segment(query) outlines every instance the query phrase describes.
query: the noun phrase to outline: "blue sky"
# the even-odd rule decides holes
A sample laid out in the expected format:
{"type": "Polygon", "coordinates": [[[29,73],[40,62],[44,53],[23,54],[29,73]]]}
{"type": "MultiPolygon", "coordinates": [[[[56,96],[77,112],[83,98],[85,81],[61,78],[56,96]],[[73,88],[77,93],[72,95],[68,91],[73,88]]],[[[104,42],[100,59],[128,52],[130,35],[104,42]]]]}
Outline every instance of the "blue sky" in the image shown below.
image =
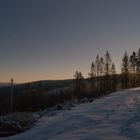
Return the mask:
{"type": "Polygon", "coordinates": [[[15,79],[16,82],[24,82],[45,79],[60,79],[73,78],[75,70],[80,70],[86,78],[91,62],[95,60],[97,54],[104,56],[107,49],[110,52],[118,71],[119,71],[121,63],[121,59],[126,49],[130,53],[139,49],[140,45],[140,0],[66,0],[22,0],[24,1],[16,0],[1,0],[0,4],[0,66],[1,82],[7,82],[11,77],[15,79]]]}

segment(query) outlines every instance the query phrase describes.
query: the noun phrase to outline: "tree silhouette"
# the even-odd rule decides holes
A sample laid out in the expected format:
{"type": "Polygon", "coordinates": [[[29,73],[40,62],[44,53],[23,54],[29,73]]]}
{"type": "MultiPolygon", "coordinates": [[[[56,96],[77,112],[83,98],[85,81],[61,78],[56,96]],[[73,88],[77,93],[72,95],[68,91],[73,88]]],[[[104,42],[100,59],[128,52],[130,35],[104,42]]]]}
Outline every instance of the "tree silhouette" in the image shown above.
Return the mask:
{"type": "Polygon", "coordinates": [[[95,65],[96,75],[96,86],[98,90],[100,89],[100,85],[99,84],[101,83],[99,83],[100,69],[100,58],[98,54],[96,57],[95,65]]]}
{"type": "Polygon", "coordinates": [[[117,89],[117,76],[116,73],[117,75],[115,65],[113,61],[111,68],[111,87],[112,91],[116,91],[117,89]]]}
{"type": "Polygon", "coordinates": [[[90,73],[88,74],[90,78],[91,82],[91,86],[92,92],[94,90],[95,86],[95,82],[96,72],[94,63],[92,62],[90,69],[90,73]]]}
{"type": "Polygon", "coordinates": [[[137,61],[136,65],[137,65],[136,71],[137,77],[137,85],[140,86],[140,79],[139,81],[140,77],[140,48],[137,53],[137,61]]]}
{"type": "Polygon", "coordinates": [[[100,88],[101,92],[103,90],[103,86],[104,80],[103,82],[104,78],[103,80],[104,73],[104,69],[105,63],[103,57],[101,57],[100,60],[100,65],[99,69],[100,75],[99,79],[100,83],[100,88]]]}
{"type": "Polygon", "coordinates": [[[111,61],[112,63],[111,57],[109,52],[107,51],[105,55],[105,62],[104,73],[105,77],[104,75],[104,80],[106,84],[104,88],[106,91],[110,91],[111,89],[111,74],[110,76],[111,72],[110,74],[111,70],[111,61]]]}
{"type": "MultiPolygon", "coordinates": [[[[85,90],[84,78],[81,72],[76,71],[74,76],[76,80],[75,87],[75,95],[79,98],[81,98],[83,95],[85,91],[84,88],[85,90]]],[[[72,98],[73,98],[73,97],[72,96],[72,98]]]]}
{"type": "Polygon", "coordinates": [[[125,53],[122,60],[122,66],[121,70],[122,76],[122,88],[128,88],[129,86],[129,58],[127,52],[125,52],[125,53]]]}
{"type": "Polygon", "coordinates": [[[130,79],[131,87],[135,87],[136,85],[136,73],[137,67],[136,69],[137,63],[137,57],[135,52],[134,51],[130,57],[129,62],[130,79]]]}

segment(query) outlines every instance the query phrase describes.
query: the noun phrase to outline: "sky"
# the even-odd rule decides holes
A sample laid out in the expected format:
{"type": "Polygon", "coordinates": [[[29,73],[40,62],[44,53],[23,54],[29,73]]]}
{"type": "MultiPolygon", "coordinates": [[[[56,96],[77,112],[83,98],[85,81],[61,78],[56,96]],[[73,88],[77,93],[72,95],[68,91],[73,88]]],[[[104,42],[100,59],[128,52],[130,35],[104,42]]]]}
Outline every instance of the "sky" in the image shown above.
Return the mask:
{"type": "Polygon", "coordinates": [[[24,82],[40,80],[65,79],[73,78],[74,72],[77,70],[81,71],[86,78],[92,61],[95,61],[96,55],[104,56],[107,50],[109,51],[116,66],[117,71],[119,72],[121,64],[121,60],[126,49],[129,55],[133,51],[137,51],[140,47],[140,0],[0,0],[0,82],[8,82],[12,77],[17,82],[24,82]]]}

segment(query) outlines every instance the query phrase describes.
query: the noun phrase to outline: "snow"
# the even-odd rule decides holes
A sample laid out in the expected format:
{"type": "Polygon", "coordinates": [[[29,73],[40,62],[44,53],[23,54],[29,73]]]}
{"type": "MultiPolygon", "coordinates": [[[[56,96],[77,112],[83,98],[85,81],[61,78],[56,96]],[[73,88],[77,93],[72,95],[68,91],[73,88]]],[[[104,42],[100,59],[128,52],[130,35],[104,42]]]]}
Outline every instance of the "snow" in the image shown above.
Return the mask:
{"type": "Polygon", "coordinates": [[[47,113],[42,117],[35,123],[34,127],[27,131],[14,136],[12,136],[5,138],[0,138],[0,140],[64,140],[102,140],[140,140],[140,88],[136,88],[134,89],[117,92],[103,98],[95,100],[94,102],[82,104],[78,105],[70,110],[63,110],[54,112],[55,115],[48,115],[47,113]]]}

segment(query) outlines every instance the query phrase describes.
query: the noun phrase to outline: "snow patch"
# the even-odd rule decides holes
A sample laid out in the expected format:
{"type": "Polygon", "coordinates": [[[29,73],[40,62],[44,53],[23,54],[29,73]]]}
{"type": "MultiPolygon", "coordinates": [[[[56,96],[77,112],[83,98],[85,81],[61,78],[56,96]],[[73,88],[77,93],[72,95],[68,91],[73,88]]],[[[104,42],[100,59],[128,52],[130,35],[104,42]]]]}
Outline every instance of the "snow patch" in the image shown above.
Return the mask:
{"type": "Polygon", "coordinates": [[[71,140],[123,140],[139,140],[140,138],[140,88],[117,92],[110,95],[101,99],[98,99],[93,102],[78,105],[71,110],[67,110],[51,111],[56,115],[50,115],[46,112],[44,112],[44,116],[38,120],[33,128],[23,133],[13,136],[5,138],[0,138],[0,140],[24,140],[28,139],[33,140],[60,140],[64,139],[71,140]]]}

